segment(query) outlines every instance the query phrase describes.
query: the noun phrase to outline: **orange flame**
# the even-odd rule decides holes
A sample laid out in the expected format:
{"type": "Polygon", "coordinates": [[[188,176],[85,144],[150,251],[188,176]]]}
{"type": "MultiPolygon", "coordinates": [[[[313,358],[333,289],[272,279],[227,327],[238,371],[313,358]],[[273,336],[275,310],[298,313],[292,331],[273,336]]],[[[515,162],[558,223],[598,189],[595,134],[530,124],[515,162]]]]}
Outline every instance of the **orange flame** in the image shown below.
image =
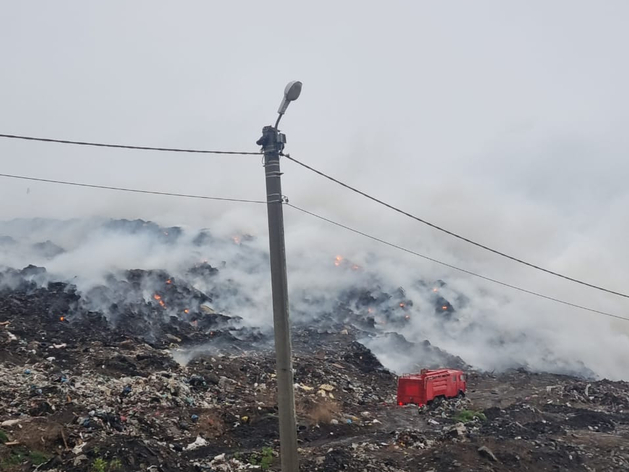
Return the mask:
{"type": "Polygon", "coordinates": [[[232,239],[233,240],[235,244],[240,244],[241,240],[242,239],[238,236],[233,236],[232,239]]]}
{"type": "Polygon", "coordinates": [[[400,303],[399,305],[402,309],[403,307],[404,309],[405,305],[404,303],[400,303]]]}
{"type": "Polygon", "coordinates": [[[65,321],[65,317],[63,316],[62,316],[58,319],[62,322],[65,321]]]}
{"type": "Polygon", "coordinates": [[[445,305],[443,306],[442,307],[443,310],[447,310],[448,308],[449,307],[445,305]]]}
{"type": "Polygon", "coordinates": [[[189,314],[189,309],[184,309],[184,313],[189,314]]]}
{"type": "Polygon", "coordinates": [[[153,297],[157,302],[158,300],[159,305],[165,308],[165,304],[162,299],[162,297],[158,294],[154,294],[153,297]]]}
{"type": "Polygon", "coordinates": [[[167,279],[169,280],[166,280],[166,284],[171,284],[172,283],[171,279],[167,279]]]}
{"type": "Polygon", "coordinates": [[[438,288],[433,288],[432,291],[434,292],[438,292],[438,288]]]}
{"type": "Polygon", "coordinates": [[[340,266],[341,262],[343,261],[343,257],[341,256],[337,256],[334,263],[336,267],[340,266]]]}

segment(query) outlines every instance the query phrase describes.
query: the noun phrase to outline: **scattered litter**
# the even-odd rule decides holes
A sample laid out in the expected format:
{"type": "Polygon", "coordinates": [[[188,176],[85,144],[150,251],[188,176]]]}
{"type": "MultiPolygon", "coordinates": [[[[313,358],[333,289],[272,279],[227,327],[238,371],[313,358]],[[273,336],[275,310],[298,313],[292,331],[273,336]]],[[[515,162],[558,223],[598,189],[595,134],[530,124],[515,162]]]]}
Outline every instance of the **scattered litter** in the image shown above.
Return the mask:
{"type": "Polygon", "coordinates": [[[196,440],[185,448],[185,450],[193,450],[207,445],[208,444],[206,440],[200,436],[197,436],[196,440]]]}

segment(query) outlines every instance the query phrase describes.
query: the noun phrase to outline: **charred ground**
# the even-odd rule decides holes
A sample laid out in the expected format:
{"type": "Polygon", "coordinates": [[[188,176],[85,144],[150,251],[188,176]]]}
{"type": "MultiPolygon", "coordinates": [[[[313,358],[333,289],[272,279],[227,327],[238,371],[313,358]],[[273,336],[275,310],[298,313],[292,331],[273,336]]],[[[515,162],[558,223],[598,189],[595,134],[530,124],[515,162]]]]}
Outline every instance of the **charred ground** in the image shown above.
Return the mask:
{"type": "MultiPolygon", "coordinates": [[[[197,276],[211,281],[222,269],[201,261],[176,276],[163,271],[132,270],[108,275],[101,284],[82,292],[69,281],[56,280],[42,267],[29,266],[21,270],[5,269],[0,274],[0,470],[12,472],[37,470],[89,472],[137,471],[194,471],[279,470],[274,358],[271,333],[244,323],[238,316],[216,312],[227,292],[238,292],[238,284],[220,280],[203,291],[192,282],[197,276]]],[[[480,471],[623,471],[629,467],[629,383],[517,370],[500,373],[475,372],[460,359],[426,342],[412,343],[389,327],[404,327],[412,301],[402,289],[389,290],[375,283],[343,292],[334,308],[315,312],[306,320],[298,317],[293,329],[295,384],[302,471],[438,471],[457,470],[480,471]],[[376,337],[387,350],[411,353],[421,367],[459,367],[468,369],[470,389],[466,398],[433,405],[427,411],[395,406],[396,378],[366,346],[376,337]]],[[[134,222],[115,223],[115,230],[153,231],[171,245],[182,232],[134,222]]],[[[457,317],[455,307],[436,290],[432,294],[435,311],[448,323],[457,317]]],[[[442,285],[423,283],[427,293],[442,285]]]]}

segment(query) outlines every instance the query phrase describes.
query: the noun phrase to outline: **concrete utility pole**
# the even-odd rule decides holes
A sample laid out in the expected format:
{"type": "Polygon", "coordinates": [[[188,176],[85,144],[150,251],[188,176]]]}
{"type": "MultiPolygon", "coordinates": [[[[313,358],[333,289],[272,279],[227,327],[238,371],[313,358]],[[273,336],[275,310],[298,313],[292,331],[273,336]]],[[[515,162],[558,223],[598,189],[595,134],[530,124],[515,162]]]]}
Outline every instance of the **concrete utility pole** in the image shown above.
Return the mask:
{"type": "Polygon", "coordinates": [[[294,390],[288,300],[283,211],[283,198],[281,188],[280,155],[286,141],[285,135],[279,132],[277,127],[290,102],[298,98],[301,91],[301,82],[294,81],[288,84],[286,88],[275,126],[267,126],[263,128],[263,135],[256,143],[263,147],[266,182],[270,251],[270,256],[275,343],[277,364],[277,383],[279,418],[281,472],[298,472],[299,468],[297,449],[297,433],[295,413],[294,390]]]}

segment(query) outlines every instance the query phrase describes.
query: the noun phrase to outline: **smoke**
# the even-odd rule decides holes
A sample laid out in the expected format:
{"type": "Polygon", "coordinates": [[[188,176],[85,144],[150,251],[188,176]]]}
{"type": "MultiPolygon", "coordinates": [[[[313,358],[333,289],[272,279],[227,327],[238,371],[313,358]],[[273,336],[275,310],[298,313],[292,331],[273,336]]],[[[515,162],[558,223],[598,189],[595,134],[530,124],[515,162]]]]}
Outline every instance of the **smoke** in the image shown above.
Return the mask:
{"type": "MultiPolygon", "coordinates": [[[[413,371],[426,366],[470,366],[491,371],[516,367],[570,374],[629,379],[629,371],[624,360],[629,352],[629,337],[608,319],[491,285],[483,281],[392,250],[386,250],[333,229],[325,231],[307,224],[287,233],[290,303],[293,323],[337,331],[351,325],[367,333],[362,340],[387,367],[399,373],[413,371]]],[[[165,279],[187,283],[193,289],[178,306],[198,310],[203,300],[215,311],[237,317],[239,326],[254,327],[271,334],[272,314],[268,257],[265,236],[246,234],[219,221],[220,231],[190,227],[166,227],[147,222],[95,218],[64,221],[21,219],[1,223],[0,265],[20,268],[33,263],[47,268],[47,276],[36,281],[63,280],[74,284],[89,302],[88,309],[103,312],[115,322],[120,314],[111,312],[112,303],[154,303],[153,296],[163,292],[165,279]],[[130,292],[127,271],[133,269],[149,271],[142,279],[140,291],[130,292]],[[210,272],[193,268],[211,267],[218,269],[210,272]]],[[[503,271],[498,276],[530,283],[528,287],[548,292],[547,283],[533,284],[518,271],[503,271]]],[[[490,270],[484,263],[471,260],[472,270],[490,270]]],[[[446,253],[430,254],[455,263],[446,253]]],[[[198,352],[179,352],[182,360],[198,352]]],[[[168,305],[163,314],[178,315],[168,305]]],[[[590,296],[589,305],[605,297],[590,296]]]]}
{"type": "MultiPolygon", "coordinates": [[[[281,124],[288,137],[288,151],[301,160],[423,218],[502,251],[562,273],[620,291],[629,286],[627,159],[627,63],[617,59],[625,56],[627,4],[619,3],[595,9],[585,3],[540,2],[536,4],[460,5],[456,13],[438,2],[381,6],[375,2],[273,8],[251,4],[246,16],[239,5],[127,5],[123,18],[112,4],[35,7],[17,1],[0,20],[5,50],[0,92],[6,113],[0,116],[0,129],[10,132],[82,140],[206,149],[253,150],[262,126],[271,122],[285,83],[296,78],[304,82],[304,91],[281,124]],[[260,48],[260,36],[274,45],[273,57],[291,60],[270,62],[260,48]],[[270,20],[284,27],[269,30],[270,20]],[[221,18],[207,28],[207,18],[221,18]]],[[[419,345],[425,340],[476,367],[496,370],[513,366],[629,379],[627,362],[629,323],[578,310],[509,289],[398,251],[286,208],[286,239],[292,312],[296,321],[317,320],[332,327],[331,312],[353,320],[347,294],[357,287],[391,295],[401,286],[412,303],[405,326],[382,326],[419,345]],[[436,313],[430,287],[437,279],[447,282],[440,290],[455,310],[450,321],[436,313]],[[337,255],[362,269],[334,266],[337,255]]],[[[123,193],[3,179],[1,219],[22,218],[1,225],[0,264],[17,268],[32,264],[46,266],[50,277],[71,281],[85,294],[129,269],[163,270],[213,295],[214,308],[242,317],[243,323],[270,328],[272,318],[264,207],[123,193]],[[140,218],[160,224],[160,231],[124,231],[108,226],[109,218],[140,218]],[[187,270],[205,259],[220,272],[214,278],[193,277],[187,270]],[[175,239],[160,232],[172,225],[184,228],[175,239]],[[203,227],[212,238],[201,244],[194,241],[203,227]],[[252,235],[255,239],[237,244],[230,237],[252,235]]],[[[3,173],[160,191],[264,200],[263,170],[257,158],[146,153],[3,140],[0,156],[3,173]]],[[[629,318],[628,301],[534,271],[450,237],[368,201],[285,160],[283,190],[290,202],[441,261],[530,290],[629,318]]],[[[391,339],[383,336],[366,341],[392,370],[410,369],[426,350],[395,352],[391,339]]],[[[160,287],[146,287],[146,300],[160,287]]],[[[388,314],[391,301],[377,306],[388,314]]]]}

